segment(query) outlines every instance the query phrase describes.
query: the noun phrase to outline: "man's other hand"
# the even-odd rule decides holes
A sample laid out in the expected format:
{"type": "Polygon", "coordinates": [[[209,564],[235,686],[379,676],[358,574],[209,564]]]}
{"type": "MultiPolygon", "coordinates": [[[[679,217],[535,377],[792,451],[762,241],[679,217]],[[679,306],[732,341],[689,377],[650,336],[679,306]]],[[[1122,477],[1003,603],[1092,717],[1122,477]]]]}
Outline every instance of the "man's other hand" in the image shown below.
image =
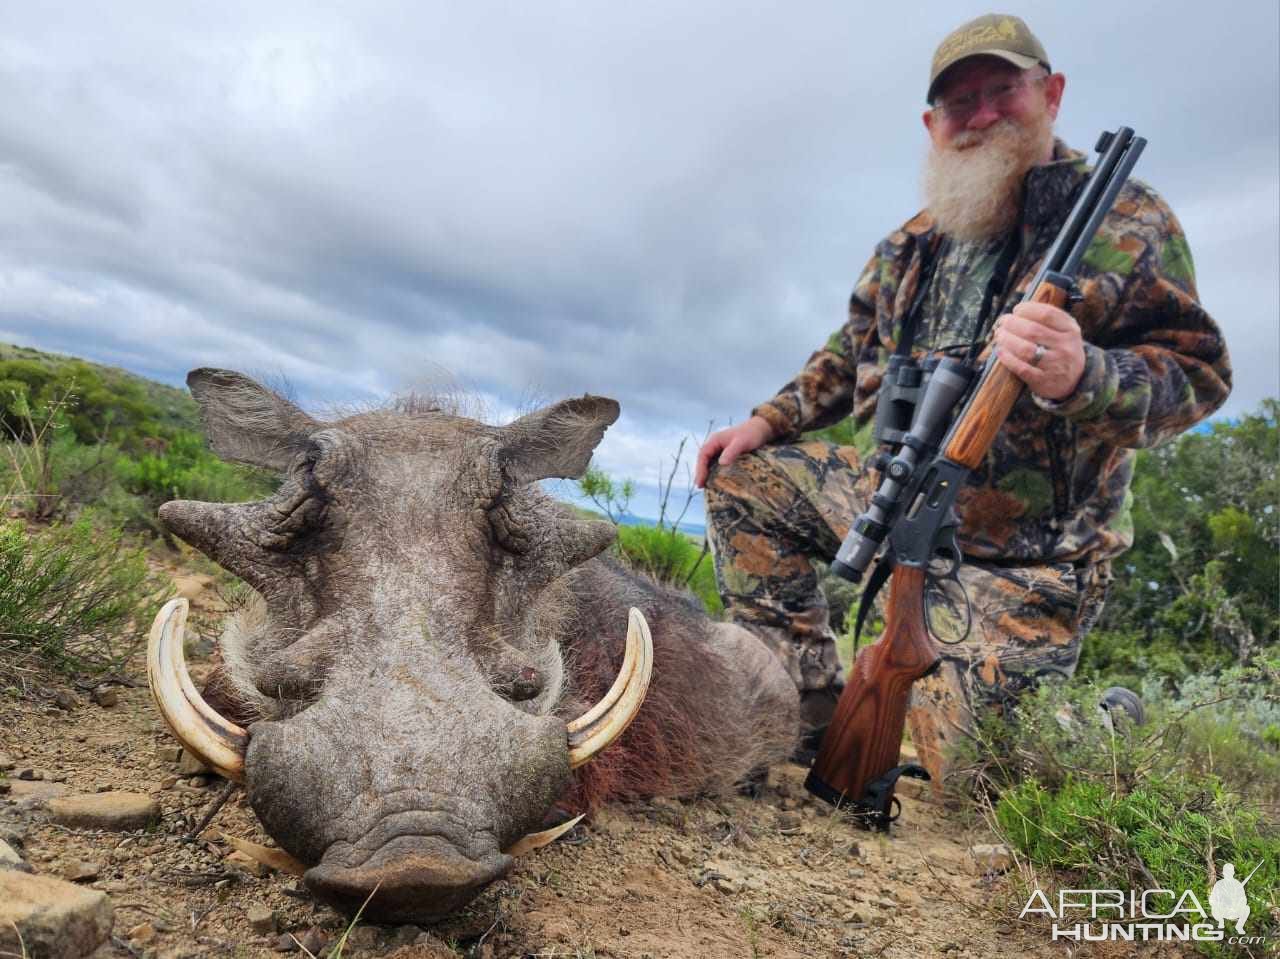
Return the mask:
{"type": "Polygon", "coordinates": [[[770,440],[773,435],[773,427],[761,416],[753,416],[744,422],[711,434],[701,447],[697,459],[694,481],[697,488],[704,488],[711,462],[719,455],[719,462],[728,467],[739,455],[752,451],[770,440]]]}
{"type": "Polygon", "coordinates": [[[1025,302],[1017,305],[1011,313],[1003,314],[996,323],[993,342],[998,350],[998,360],[1025,383],[1035,394],[1050,400],[1063,400],[1074,392],[1084,371],[1085,357],[1083,341],[1079,325],[1069,313],[1048,304],[1025,302]]]}

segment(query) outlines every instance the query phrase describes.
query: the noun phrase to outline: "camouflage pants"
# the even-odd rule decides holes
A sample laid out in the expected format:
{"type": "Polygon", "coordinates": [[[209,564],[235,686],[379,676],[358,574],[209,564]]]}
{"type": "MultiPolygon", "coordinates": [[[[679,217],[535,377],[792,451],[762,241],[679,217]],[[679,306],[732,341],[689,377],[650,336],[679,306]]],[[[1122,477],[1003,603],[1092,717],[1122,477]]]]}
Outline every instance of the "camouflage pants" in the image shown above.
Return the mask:
{"type": "MultiPolygon", "coordinates": [[[[739,458],[728,468],[715,466],[706,487],[706,506],[717,574],[726,611],[733,620],[758,634],[777,654],[801,692],[842,688],[843,678],[827,608],[811,559],[832,560],[853,519],[864,510],[874,490],[874,474],[863,474],[856,450],[819,441],[766,447],[739,458]]],[[[1075,670],[1084,637],[1101,612],[1110,575],[1108,564],[1079,569],[1069,564],[1010,567],[967,561],[959,573],[972,609],[972,627],[964,641],[942,646],[941,668],[914,684],[908,719],[920,762],[941,782],[946,748],[973,728],[974,717],[983,709],[1002,709],[1024,690],[1048,676],[1070,677],[1075,670]]]]}

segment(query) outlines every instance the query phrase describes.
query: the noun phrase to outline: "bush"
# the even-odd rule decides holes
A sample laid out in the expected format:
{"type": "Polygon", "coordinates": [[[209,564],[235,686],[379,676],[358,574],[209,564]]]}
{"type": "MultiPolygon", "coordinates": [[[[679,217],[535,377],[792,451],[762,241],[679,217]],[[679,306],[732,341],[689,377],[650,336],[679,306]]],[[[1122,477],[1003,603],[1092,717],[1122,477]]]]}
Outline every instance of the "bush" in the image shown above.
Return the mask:
{"type": "Polygon", "coordinates": [[[1133,485],[1134,546],[1114,563],[1117,576],[1097,631],[1086,642],[1081,671],[1099,678],[1130,678],[1157,672],[1171,689],[1182,679],[1235,662],[1247,662],[1259,651],[1280,645],[1280,618],[1276,603],[1276,583],[1280,576],[1280,454],[1280,401],[1268,398],[1257,411],[1232,422],[1217,422],[1159,449],[1139,451],[1133,485]]]}
{"type": "Polygon", "coordinates": [[[1185,683],[1181,695],[1169,695],[1156,677],[1142,687],[1148,718],[1144,727],[1133,727],[1122,719],[1113,731],[1098,706],[1102,689],[1089,681],[1048,684],[1023,697],[1009,717],[984,716],[973,739],[952,757],[960,774],[949,785],[955,794],[977,798],[993,829],[1032,866],[1048,874],[1035,877],[1039,888],[1149,888],[1192,889],[1203,902],[1211,880],[1208,870],[1230,860],[1243,874],[1264,861],[1247,888],[1259,920],[1250,919],[1250,934],[1280,934],[1280,911],[1268,918],[1260,903],[1275,904],[1280,882],[1280,660],[1261,657],[1255,664],[1185,683]]]}
{"type": "Polygon", "coordinates": [[[141,496],[154,508],[171,499],[191,499],[212,502],[237,502],[257,499],[270,494],[272,485],[263,472],[225,462],[212,453],[198,434],[180,429],[158,444],[160,451],[144,454],[135,459],[123,458],[117,463],[117,474],[123,486],[129,492],[141,496]]]}
{"type": "Polygon", "coordinates": [[[117,668],[145,638],[145,627],[158,609],[161,583],[149,573],[142,550],[126,546],[119,528],[97,528],[88,516],[72,524],[52,527],[42,532],[28,531],[20,521],[0,525],[0,658],[11,668],[34,656],[67,671],[101,672],[117,668]]]}
{"type": "Polygon", "coordinates": [[[615,547],[626,563],[633,568],[652,576],[659,581],[690,590],[700,599],[710,615],[718,616],[724,611],[715,577],[714,564],[706,547],[678,530],[669,528],[638,526],[623,526],[618,528],[618,537],[615,547]]]}

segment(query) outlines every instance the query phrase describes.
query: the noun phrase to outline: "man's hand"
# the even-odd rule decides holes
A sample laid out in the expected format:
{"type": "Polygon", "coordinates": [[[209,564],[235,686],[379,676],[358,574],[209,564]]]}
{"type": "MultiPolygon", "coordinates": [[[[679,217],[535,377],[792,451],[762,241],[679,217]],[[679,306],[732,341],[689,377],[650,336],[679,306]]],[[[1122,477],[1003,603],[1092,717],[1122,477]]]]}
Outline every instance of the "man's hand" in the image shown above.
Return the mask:
{"type": "Polygon", "coordinates": [[[1002,315],[996,323],[992,342],[998,350],[998,360],[1025,383],[1035,394],[1050,400],[1063,400],[1074,392],[1084,371],[1085,357],[1083,341],[1079,325],[1068,313],[1049,304],[1026,302],[1016,305],[1011,313],[1002,315]]]}
{"type": "Polygon", "coordinates": [[[699,450],[696,466],[694,481],[697,488],[703,488],[707,479],[710,463],[719,453],[719,461],[724,465],[730,465],[738,455],[752,451],[771,439],[774,432],[772,426],[760,416],[753,416],[742,423],[711,434],[699,450]]]}

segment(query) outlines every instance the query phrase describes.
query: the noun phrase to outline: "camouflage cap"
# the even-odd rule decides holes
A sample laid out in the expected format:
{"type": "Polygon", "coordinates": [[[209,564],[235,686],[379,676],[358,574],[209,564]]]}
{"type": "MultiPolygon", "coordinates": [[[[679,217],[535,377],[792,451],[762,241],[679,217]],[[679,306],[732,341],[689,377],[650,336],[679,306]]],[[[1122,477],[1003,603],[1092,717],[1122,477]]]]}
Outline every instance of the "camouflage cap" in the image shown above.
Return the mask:
{"type": "Polygon", "coordinates": [[[1025,70],[1039,63],[1049,69],[1047,53],[1023,20],[1015,16],[1002,14],[988,14],[965,23],[946,37],[936,49],[932,61],[927,101],[933,103],[938,80],[945,71],[958,62],[969,57],[983,55],[999,57],[1025,70]]]}

